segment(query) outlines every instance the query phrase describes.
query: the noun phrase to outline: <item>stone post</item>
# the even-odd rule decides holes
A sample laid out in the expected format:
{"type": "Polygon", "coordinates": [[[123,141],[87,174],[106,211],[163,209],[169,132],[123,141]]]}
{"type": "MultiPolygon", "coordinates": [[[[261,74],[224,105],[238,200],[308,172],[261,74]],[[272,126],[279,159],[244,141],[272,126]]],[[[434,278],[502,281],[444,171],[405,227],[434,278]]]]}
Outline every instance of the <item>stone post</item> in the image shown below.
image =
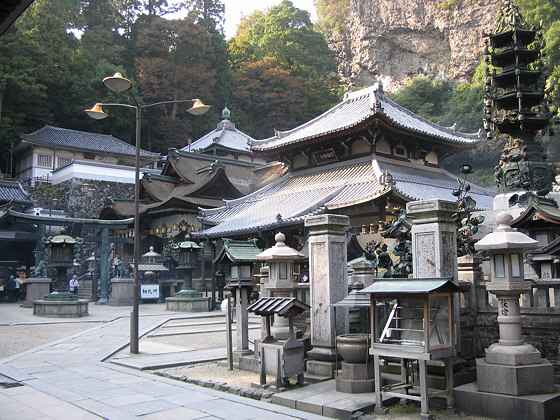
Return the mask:
{"type": "MultiPolygon", "coordinates": [[[[408,202],[406,206],[408,216],[414,216],[412,230],[413,278],[429,278],[452,277],[454,283],[458,284],[457,241],[457,229],[452,215],[458,211],[457,203],[438,199],[408,202]]],[[[461,337],[460,328],[460,297],[457,293],[454,298],[454,313],[455,331],[457,339],[461,337]]],[[[458,339],[457,350],[461,352],[461,343],[458,339]]]]}
{"type": "Polygon", "coordinates": [[[248,318],[248,313],[247,309],[249,302],[250,287],[239,286],[241,287],[235,287],[233,292],[235,297],[236,319],[236,328],[237,344],[236,349],[234,352],[234,362],[239,363],[240,357],[243,355],[250,354],[249,343],[248,318]]]}
{"type": "Polygon", "coordinates": [[[106,226],[101,229],[101,244],[100,263],[99,261],[100,269],[100,298],[98,302],[100,304],[104,304],[108,303],[109,295],[109,256],[110,252],[109,235],[109,230],[106,226]]]}
{"type": "Polygon", "coordinates": [[[345,228],[349,225],[349,217],[340,215],[327,214],[307,217],[304,224],[309,230],[309,251],[311,322],[311,342],[313,349],[307,353],[310,359],[307,364],[307,376],[328,377],[333,377],[333,372],[336,366],[336,334],[346,334],[348,327],[346,310],[335,311],[333,304],[343,299],[348,293],[347,259],[346,248],[345,228]]]}
{"type": "Polygon", "coordinates": [[[407,203],[407,214],[414,217],[412,231],[413,263],[413,278],[453,277],[453,281],[457,283],[458,274],[457,255],[456,226],[452,216],[457,210],[457,203],[437,199],[417,201],[407,203]]]}
{"type": "Polygon", "coordinates": [[[42,278],[27,278],[22,281],[26,287],[26,293],[25,300],[21,306],[28,308],[33,308],[33,301],[37,300],[41,300],[50,293],[50,287],[52,280],[51,278],[44,277],[42,278]]]}

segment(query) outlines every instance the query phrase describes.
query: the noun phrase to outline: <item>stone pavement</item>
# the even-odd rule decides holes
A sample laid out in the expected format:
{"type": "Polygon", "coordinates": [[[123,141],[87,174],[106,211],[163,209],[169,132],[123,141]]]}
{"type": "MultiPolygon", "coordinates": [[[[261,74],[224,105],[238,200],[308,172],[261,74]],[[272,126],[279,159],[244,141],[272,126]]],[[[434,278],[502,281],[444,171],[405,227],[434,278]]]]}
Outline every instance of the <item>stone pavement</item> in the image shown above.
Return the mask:
{"type": "MultiPolygon", "coordinates": [[[[73,320],[35,317],[31,313],[31,309],[21,308],[16,304],[0,304],[0,325],[20,326],[49,323],[92,322],[91,329],[35,347],[0,360],[0,420],[51,419],[129,419],[141,417],[145,420],[176,417],[180,419],[290,419],[318,419],[323,417],[276,405],[173,380],[112,363],[106,362],[113,354],[127,347],[129,340],[129,319],[130,307],[122,308],[89,304],[90,317],[73,320]]],[[[163,304],[140,306],[140,332],[142,336],[172,318],[183,318],[189,315],[165,312],[163,304]]]]}

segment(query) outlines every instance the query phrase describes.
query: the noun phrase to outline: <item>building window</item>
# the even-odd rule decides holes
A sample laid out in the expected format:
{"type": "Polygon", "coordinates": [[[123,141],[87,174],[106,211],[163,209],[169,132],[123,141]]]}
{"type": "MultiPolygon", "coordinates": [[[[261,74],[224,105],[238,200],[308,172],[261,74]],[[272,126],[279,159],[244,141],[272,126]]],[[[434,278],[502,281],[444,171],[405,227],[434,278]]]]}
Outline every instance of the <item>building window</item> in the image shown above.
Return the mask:
{"type": "Polygon", "coordinates": [[[65,166],[71,163],[72,162],[72,158],[64,157],[58,157],[57,160],[57,168],[65,166]]]}
{"type": "Polygon", "coordinates": [[[52,161],[53,157],[52,156],[39,154],[38,156],[37,154],[37,166],[42,167],[52,168],[52,161]]]}

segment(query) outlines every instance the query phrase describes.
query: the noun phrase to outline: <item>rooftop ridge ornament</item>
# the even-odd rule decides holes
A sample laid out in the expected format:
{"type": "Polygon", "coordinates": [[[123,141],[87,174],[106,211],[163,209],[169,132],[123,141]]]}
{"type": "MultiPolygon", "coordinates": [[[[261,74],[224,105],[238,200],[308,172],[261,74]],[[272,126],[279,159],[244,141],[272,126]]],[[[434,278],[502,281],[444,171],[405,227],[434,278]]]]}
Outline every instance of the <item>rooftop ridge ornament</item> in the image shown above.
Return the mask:
{"type": "Polygon", "coordinates": [[[495,169],[495,179],[501,194],[523,190],[536,192],[540,196],[545,196],[551,191],[555,173],[554,169],[545,162],[546,157],[543,147],[536,139],[536,133],[544,133],[548,126],[551,114],[546,104],[545,89],[546,80],[542,62],[544,43],[540,29],[530,25],[524,20],[517,7],[507,0],[497,20],[493,33],[484,34],[487,54],[486,82],[484,96],[484,126],[489,140],[493,137],[491,130],[507,139],[499,162],[495,169]]]}

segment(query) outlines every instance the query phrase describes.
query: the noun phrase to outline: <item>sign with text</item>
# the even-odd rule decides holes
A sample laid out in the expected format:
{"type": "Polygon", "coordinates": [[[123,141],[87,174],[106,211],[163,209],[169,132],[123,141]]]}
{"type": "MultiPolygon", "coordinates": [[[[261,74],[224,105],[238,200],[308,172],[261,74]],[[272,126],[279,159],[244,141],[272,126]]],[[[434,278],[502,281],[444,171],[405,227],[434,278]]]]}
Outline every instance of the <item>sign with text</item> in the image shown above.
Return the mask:
{"type": "Polygon", "coordinates": [[[158,299],[159,297],[159,285],[147,284],[143,285],[141,285],[141,298],[144,299],[158,299]]]}

